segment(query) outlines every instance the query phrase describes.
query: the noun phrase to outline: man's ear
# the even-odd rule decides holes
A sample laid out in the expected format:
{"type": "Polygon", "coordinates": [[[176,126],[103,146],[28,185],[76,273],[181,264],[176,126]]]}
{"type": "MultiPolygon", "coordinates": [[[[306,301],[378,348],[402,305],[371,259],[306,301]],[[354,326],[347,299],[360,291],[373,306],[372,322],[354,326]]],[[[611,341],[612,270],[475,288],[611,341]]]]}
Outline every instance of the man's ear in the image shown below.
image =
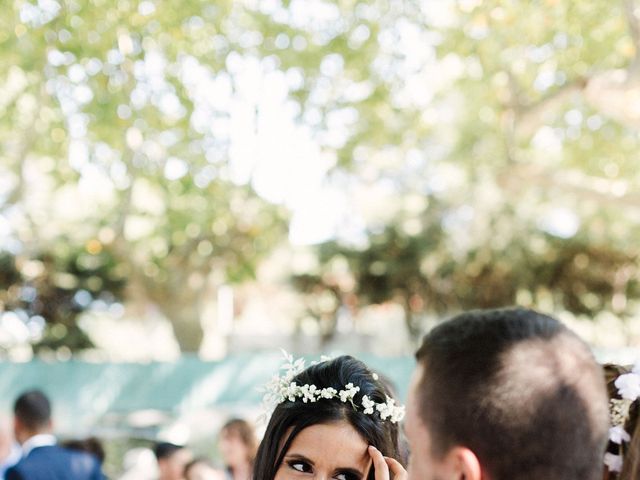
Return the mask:
{"type": "Polygon", "coordinates": [[[457,446],[451,449],[446,455],[445,462],[447,471],[451,473],[451,478],[458,480],[482,480],[483,476],[481,465],[475,453],[466,447],[457,446]]]}
{"type": "Polygon", "coordinates": [[[24,439],[21,437],[23,437],[24,427],[22,422],[16,417],[14,417],[13,428],[14,426],[13,432],[15,440],[19,442],[20,443],[22,443],[24,439]]]}

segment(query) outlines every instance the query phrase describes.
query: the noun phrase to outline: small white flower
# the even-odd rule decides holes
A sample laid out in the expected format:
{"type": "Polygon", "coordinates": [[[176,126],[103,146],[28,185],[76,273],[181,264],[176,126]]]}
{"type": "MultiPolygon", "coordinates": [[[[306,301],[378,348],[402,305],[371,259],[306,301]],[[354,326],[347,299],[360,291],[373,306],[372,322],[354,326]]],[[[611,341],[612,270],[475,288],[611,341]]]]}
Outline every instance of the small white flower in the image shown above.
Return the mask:
{"type": "Polygon", "coordinates": [[[609,440],[614,443],[620,445],[624,442],[630,442],[630,435],[624,430],[623,426],[619,425],[609,428],[609,440]]]}
{"type": "Polygon", "coordinates": [[[379,375],[377,373],[373,373],[372,376],[375,381],[378,381],[379,379],[379,375]]]}
{"type": "Polygon", "coordinates": [[[323,388],[320,392],[320,397],[326,399],[331,399],[335,397],[338,393],[334,388],[330,387],[326,388],[323,388]]]}
{"type": "Polygon", "coordinates": [[[392,423],[396,423],[400,422],[404,419],[405,415],[405,407],[403,406],[397,406],[399,407],[395,407],[394,414],[393,414],[391,419],[392,423]]]}
{"type": "Polygon", "coordinates": [[[297,395],[298,397],[300,390],[300,387],[296,386],[296,382],[292,382],[287,388],[286,393],[286,397],[289,401],[294,402],[297,395]]]}
{"type": "Polygon", "coordinates": [[[307,403],[308,402],[309,390],[309,385],[305,384],[300,388],[300,392],[302,395],[302,399],[304,403],[307,403]]]}
{"type": "Polygon", "coordinates": [[[621,455],[615,455],[610,453],[606,453],[604,459],[605,464],[608,468],[610,472],[621,472],[623,464],[623,459],[621,455]]]}
{"type": "Polygon", "coordinates": [[[345,386],[345,390],[340,391],[339,393],[340,399],[342,402],[353,401],[353,398],[354,400],[356,394],[360,391],[360,387],[355,386],[351,383],[349,383],[345,386]]]}
{"type": "Polygon", "coordinates": [[[393,417],[395,408],[395,401],[388,396],[385,404],[380,404],[376,407],[380,413],[381,420],[385,420],[390,417],[393,417]]]}
{"type": "Polygon", "coordinates": [[[615,381],[615,385],[618,389],[619,394],[625,399],[633,401],[640,397],[640,375],[635,373],[631,373],[620,375],[615,381]]]}
{"type": "Polygon", "coordinates": [[[375,402],[369,399],[367,395],[364,395],[362,399],[362,404],[364,408],[364,414],[374,414],[375,402]]]}
{"type": "MultiPolygon", "coordinates": [[[[283,371],[282,375],[274,375],[270,381],[260,390],[264,392],[263,399],[264,414],[260,417],[266,422],[279,404],[287,401],[294,402],[301,398],[304,403],[313,403],[319,400],[339,398],[343,403],[350,402],[356,410],[360,410],[360,405],[355,404],[355,398],[361,388],[351,383],[346,384],[344,389],[339,391],[331,387],[321,388],[312,384],[298,385],[293,380],[298,374],[305,370],[305,360],[301,358],[296,360],[293,356],[282,350],[285,362],[281,369],[283,371]]],[[[392,423],[400,422],[404,416],[404,407],[395,405],[395,401],[387,396],[386,403],[378,404],[365,395],[362,399],[361,405],[365,414],[371,415],[378,411],[382,420],[390,419],[392,423]]],[[[372,373],[373,379],[377,381],[379,377],[376,373],[372,373]]],[[[322,362],[331,358],[323,357],[322,362]]],[[[311,364],[316,365],[318,361],[311,364]]]]}
{"type": "Polygon", "coordinates": [[[317,387],[314,385],[310,385],[306,384],[302,387],[300,387],[300,392],[302,399],[304,403],[311,402],[316,402],[316,397],[317,387]]]}
{"type": "Polygon", "coordinates": [[[381,420],[385,420],[392,415],[391,414],[388,408],[388,404],[382,404],[382,403],[376,405],[376,409],[380,414],[381,420]]]}

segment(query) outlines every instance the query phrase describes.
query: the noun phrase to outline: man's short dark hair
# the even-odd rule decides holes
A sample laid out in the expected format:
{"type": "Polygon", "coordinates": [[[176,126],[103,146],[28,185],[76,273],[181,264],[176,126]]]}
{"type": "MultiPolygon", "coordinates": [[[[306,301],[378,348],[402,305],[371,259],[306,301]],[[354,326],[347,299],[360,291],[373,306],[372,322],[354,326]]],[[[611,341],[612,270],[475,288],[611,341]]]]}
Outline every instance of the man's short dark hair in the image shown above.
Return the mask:
{"type": "Polygon", "coordinates": [[[38,431],[49,426],[51,419],[51,405],[49,400],[45,394],[39,390],[31,390],[21,394],[16,400],[14,406],[14,413],[16,418],[27,428],[32,431],[38,431]]]}
{"type": "Polygon", "coordinates": [[[169,458],[178,451],[183,449],[185,447],[167,442],[160,442],[155,445],[154,449],[154,453],[157,460],[165,459],[169,458]]]}
{"type": "Polygon", "coordinates": [[[574,334],[555,319],[531,310],[513,308],[496,310],[473,311],[459,315],[435,328],[425,337],[416,357],[423,369],[417,392],[418,410],[431,436],[435,455],[441,457],[453,446],[464,446],[472,450],[492,480],[593,480],[602,478],[604,449],[608,430],[608,405],[602,371],[586,345],[574,334]]]}

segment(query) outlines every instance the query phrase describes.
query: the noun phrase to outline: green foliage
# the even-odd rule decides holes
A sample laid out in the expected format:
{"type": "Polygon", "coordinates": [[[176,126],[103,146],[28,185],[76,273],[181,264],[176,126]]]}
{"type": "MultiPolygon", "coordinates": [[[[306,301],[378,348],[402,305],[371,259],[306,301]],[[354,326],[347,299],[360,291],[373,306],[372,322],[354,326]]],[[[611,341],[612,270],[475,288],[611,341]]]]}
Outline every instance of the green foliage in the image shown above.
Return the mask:
{"type": "MultiPolygon", "coordinates": [[[[420,330],[423,316],[464,308],[525,303],[591,315],[604,308],[626,317],[637,312],[637,234],[639,135],[638,25],[633,2],[543,0],[531,2],[462,0],[435,4],[413,1],[295,0],[288,2],[246,2],[186,0],[177,7],[148,0],[73,0],[42,2],[14,0],[0,20],[0,221],[8,226],[5,245],[10,259],[78,259],[88,255],[110,255],[102,271],[91,273],[108,292],[111,275],[123,282],[113,294],[127,302],[154,302],[172,322],[182,349],[196,350],[202,337],[199,320],[207,286],[251,280],[264,257],[285,240],[288,211],[258,196],[254,173],[262,152],[265,102],[276,96],[332,166],[325,182],[374,207],[354,208],[353,224],[362,223],[360,240],[341,235],[317,248],[320,269],[293,278],[313,314],[325,322],[330,336],[339,307],[393,301],[403,304],[411,332],[420,330]],[[247,143],[257,143],[261,148],[246,151],[247,143]]],[[[10,260],[0,271],[3,286],[27,284],[17,260],[10,260]]],[[[45,311],[51,329],[60,324],[72,332],[77,314],[45,311]]],[[[44,264],[52,279],[58,271],[85,278],[65,260],[44,264]]]]}
{"type": "Polygon", "coordinates": [[[36,351],[42,350],[55,351],[63,347],[74,351],[92,347],[92,342],[76,323],[78,315],[100,302],[105,307],[123,298],[122,297],[125,280],[117,274],[116,259],[107,251],[95,251],[96,245],[87,245],[91,251],[72,252],[66,255],[59,251],[55,254],[44,254],[35,259],[24,256],[14,256],[5,252],[0,257],[2,268],[2,276],[0,280],[0,301],[5,311],[12,312],[25,322],[36,351]]]}
{"type": "Polygon", "coordinates": [[[635,2],[568,2],[557,0],[518,2],[461,0],[427,13],[427,24],[420,27],[435,34],[436,62],[425,67],[432,76],[442,77],[433,99],[405,134],[420,130],[421,146],[417,153],[398,140],[388,164],[371,158],[357,170],[363,185],[394,179],[399,198],[388,197],[396,205],[384,224],[375,219],[367,225],[365,244],[355,246],[349,239],[328,242],[317,249],[322,264],[316,273],[293,279],[302,292],[326,291],[335,297],[333,315],[341,304],[366,304],[393,301],[403,305],[409,330],[418,334],[431,314],[441,316],[463,309],[504,306],[517,303],[592,317],[605,310],[627,319],[637,315],[640,296],[638,285],[638,197],[630,193],[638,187],[639,124],[633,113],[625,109],[640,91],[636,67],[638,21],[626,9],[635,2]],[[427,207],[409,212],[401,197],[421,196],[427,207]],[[623,85],[610,80],[617,76],[628,78],[623,85]],[[348,268],[335,269],[335,265],[346,261],[348,268]]]}
{"type": "MultiPolygon", "coordinates": [[[[36,3],[16,0],[3,19],[0,80],[7,86],[5,100],[0,105],[0,169],[7,180],[2,193],[2,213],[12,226],[10,252],[34,262],[46,257],[56,262],[43,262],[46,280],[37,285],[38,297],[52,300],[48,309],[32,312],[45,318],[52,333],[43,340],[49,348],[64,345],[80,349],[89,345],[75,324],[78,314],[69,302],[81,285],[62,291],[49,280],[60,274],[81,276],[70,259],[84,259],[86,245],[110,254],[108,269],[91,273],[99,290],[109,292],[109,276],[113,271],[129,286],[123,294],[126,301],[154,302],[173,322],[178,339],[185,350],[197,350],[201,336],[199,319],[202,298],[210,282],[241,282],[253,277],[257,263],[284,237],[286,212],[258,197],[246,180],[234,180],[229,162],[228,138],[194,123],[201,98],[194,98],[196,86],[190,83],[193,68],[210,79],[227,78],[225,62],[230,53],[245,54],[237,31],[246,15],[230,2],[182,2],[178,11],[148,2],[73,1],[36,3]]],[[[21,272],[17,278],[7,278],[4,287],[25,282],[21,272]]],[[[11,301],[5,302],[5,309],[15,308],[11,301]]],[[[219,117],[227,115],[220,107],[219,117]]]]}

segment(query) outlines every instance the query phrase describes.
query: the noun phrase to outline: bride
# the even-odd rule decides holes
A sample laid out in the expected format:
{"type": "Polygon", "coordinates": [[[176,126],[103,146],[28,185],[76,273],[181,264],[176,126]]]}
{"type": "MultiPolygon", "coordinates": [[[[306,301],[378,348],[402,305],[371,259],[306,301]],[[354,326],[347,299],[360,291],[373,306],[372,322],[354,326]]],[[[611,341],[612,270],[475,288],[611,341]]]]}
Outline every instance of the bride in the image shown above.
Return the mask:
{"type": "Polygon", "coordinates": [[[404,407],[397,406],[383,383],[361,361],[349,356],[343,356],[304,367],[304,360],[295,361],[289,356],[285,375],[274,378],[268,386],[265,401],[273,410],[265,435],[258,449],[253,476],[253,480],[302,480],[306,479],[341,480],[406,480],[407,474],[400,462],[398,423],[404,415],[404,407]]]}

